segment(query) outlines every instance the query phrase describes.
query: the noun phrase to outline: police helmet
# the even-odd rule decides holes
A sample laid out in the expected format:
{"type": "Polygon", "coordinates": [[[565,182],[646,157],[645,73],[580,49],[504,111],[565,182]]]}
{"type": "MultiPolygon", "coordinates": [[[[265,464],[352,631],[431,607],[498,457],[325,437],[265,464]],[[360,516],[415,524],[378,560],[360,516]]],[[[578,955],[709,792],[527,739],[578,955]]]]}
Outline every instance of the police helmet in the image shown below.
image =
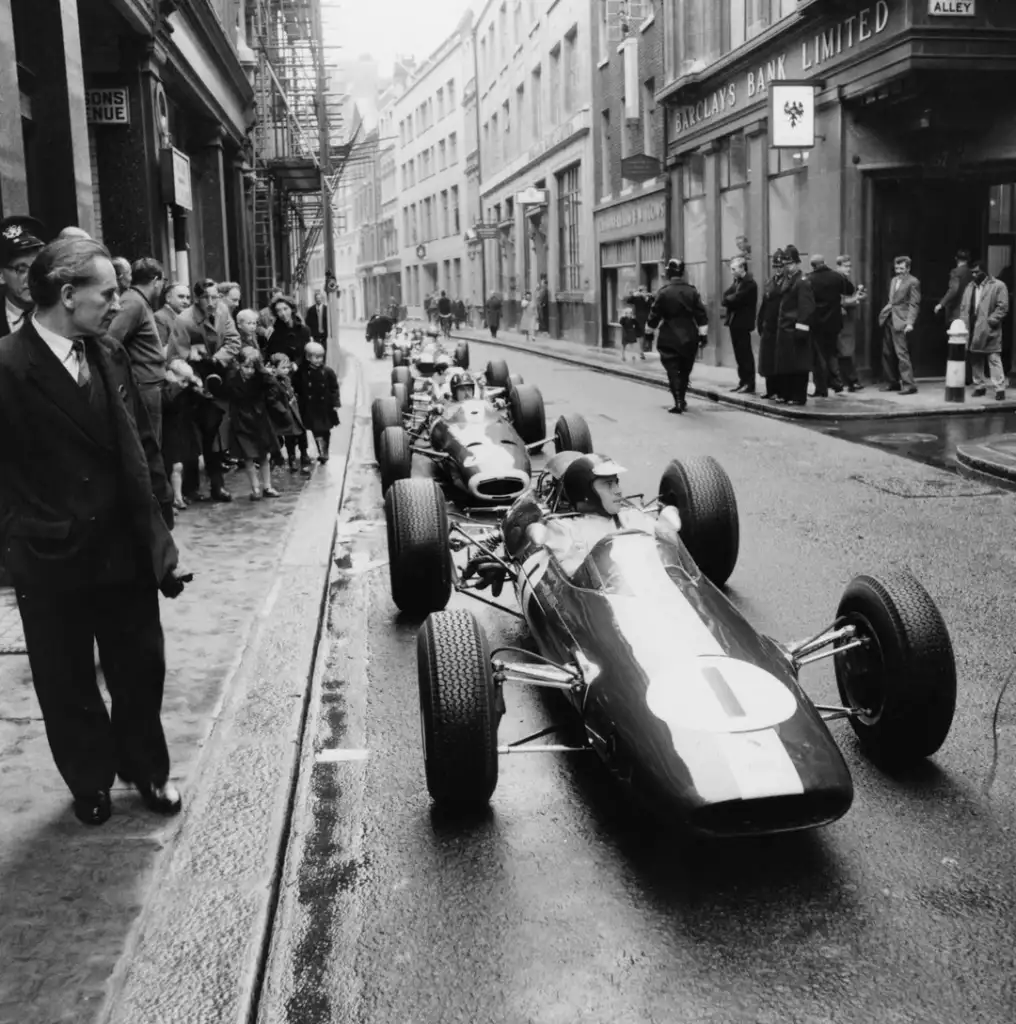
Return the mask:
{"type": "Polygon", "coordinates": [[[607,457],[599,454],[581,455],[569,464],[562,477],[563,494],[574,509],[586,511],[586,507],[591,511],[604,515],[608,514],[603,507],[601,499],[593,486],[597,479],[616,477],[627,470],[607,457]]]}
{"type": "Polygon", "coordinates": [[[450,384],[450,390],[453,400],[458,401],[464,401],[475,397],[476,386],[474,379],[467,373],[463,372],[459,372],[453,375],[450,384]]]}

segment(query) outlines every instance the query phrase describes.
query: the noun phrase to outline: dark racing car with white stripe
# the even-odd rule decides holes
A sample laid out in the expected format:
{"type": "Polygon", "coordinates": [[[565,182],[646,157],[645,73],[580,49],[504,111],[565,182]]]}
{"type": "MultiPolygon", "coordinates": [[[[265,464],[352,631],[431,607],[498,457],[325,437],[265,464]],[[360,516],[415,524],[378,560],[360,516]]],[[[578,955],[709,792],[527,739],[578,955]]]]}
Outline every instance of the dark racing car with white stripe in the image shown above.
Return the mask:
{"type": "Polygon", "coordinates": [[[414,508],[413,526],[390,549],[392,579],[424,622],[418,634],[418,664],[426,778],[432,800],[451,809],[470,810],[487,805],[497,785],[500,755],[524,753],[595,753],[616,777],[668,820],[712,838],[783,832],[825,826],[845,814],[853,802],[852,778],[828,723],[848,719],[864,752],[882,764],[902,764],[934,755],[948,735],[956,703],[956,670],[950,637],[935,603],[921,584],[905,570],[856,577],[848,584],[828,627],[801,642],[784,643],[757,632],[723,592],[739,554],[739,519],[733,487],[723,468],[710,457],[671,461],[651,502],[628,501],[656,521],[649,530],[617,530],[596,543],[570,578],[546,547],[534,546],[530,525],[570,513],[564,502],[560,478],[574,454],[565,452],[550,461],[533,492],[517,501],[494,530],[447,522],[441,493],[425,480],[398,481],[395,499],[414,508]],[[570,743],[540,743],[550,731],[499,744],[498,730],[510,684],[550,687],[565,694],[575,715],[570,743]],[[514,647],[492,650],[475,617],[465,609],[443,610],[455,590],[525,619],[537,652],[514,647]],[[804,666],[833,657],[840,704],[812,702],[798,678],[804,666]],[[489,586],[495,598],[508,581],[514,587],[519,612],[478,593],[489,586]]]}

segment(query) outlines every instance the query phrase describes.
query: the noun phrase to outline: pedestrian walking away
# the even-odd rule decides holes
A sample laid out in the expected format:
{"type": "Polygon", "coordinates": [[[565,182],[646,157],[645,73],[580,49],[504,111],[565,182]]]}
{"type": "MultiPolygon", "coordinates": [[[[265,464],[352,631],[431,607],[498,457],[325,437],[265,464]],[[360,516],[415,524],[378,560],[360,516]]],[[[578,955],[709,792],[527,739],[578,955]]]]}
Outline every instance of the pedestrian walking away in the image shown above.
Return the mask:
{"type": "Polygon", "coordinates": [[[815,310],[814,297],[810,282],[801,270],[801,257],[795,245],[789,245],[784,248],[784,276],[781,284],[776,339],[776,369],[780,379],[781,392],[778,401],[803,407],[807,402],[808,377],[812,367],[812,353],[810,324],[815,310]]]}
{"type": "Polygon", "coordinates": [[[778,328],[779,309],[784,277],[785,255],[783,249],[776,249],[771,258],[772,273],[764,288],[757,316],[756,325],[760,338],[758,362],[758,372],[765,381],[765,390],[762,398],[775,401],[782,396],[782,385],[776,368],[776,351],[778,328]]]}
{"type": "Polygon", "coordinates": [[[636,345],[641,359],[645,359],[644,347],[645,331],[639,331],[637,318],[632,310],[624,310],[620,317],[622,361],[626,361],[626,354],[629,346],[636,345]]]}
{"type": "Polygon", "coordinates": [[[971,279],[962,296],[959,312],[968,329],[968,341],[974,388],[972,395],[976,397],[985,395],[989,380],[995,391],[995,399],[1000,401],[1005,398],[1007,380],[1002,361],[1002,325],[1009,311],[1009,295],[1005,284],[988,273],[984,262],[978,259],[971,267],[971,279]]]}
{"type": "Polygon", "coordinates": [[[878,321],[883,331],[883,372],[886,379],[880,391],[897,391],[905,395],[917,393],[909,347],[909,338],[913,331],[920,308],[921,294],[920,281],[910,273],[912,262],[908,255],[900,255],[894,261],[894,274],[889,287],[889,300],[880,312],[878,321]]]}
{"type": "Polygon", "coordinates": [[[722,301],[725,311],[724,323],[728,326],[738,371],[739,384],[731,391],[752,394],[756,391],[756,372],[754,355],[751,342],[751,334],[755,321],[758,298],[758,286],[749,271],[745,257],[736,257],[729,262],[734,281],[723,294],[722,301]]]}
{"type": "Polygon", "coordinates": [[[99,826],[111,816],[110,790],[116,776],[136,787],[151,810],[168,814],[180,811],[181,797],[170,781],[170,761],[160,717],[166,664],[158,593],[177,597],[189,576],[179,568],[179,555],[172,537],[172,497],[157,446],[124,349],[105,334],[120,304],[113,262],[106,247],[91,239],[69,238],[53,242],[40,251],[28,275],[36,312],[20,329],[0,342],[0,447],[5,457],[0,479],[0,535],[6,564],[13,578],[35,688],[54,761],[72,795],[75,815],[84,823],[99,826]],[[97,684],[94,655],[96,643],[111,703],[109,714],[97,684]]]}
{"type": "Polygon", "coordinates": [[[843,327],[843,298],[854,294],[856,289],[853,283],[839,271],[828,266],[823,256],[816,254],[811,257],[812,270],[809,279],[815,302],[815,310],[811,320],[812,370],[815,388],[815,397],[827,397],[830,389],[839,394],[844,390],[840,372],[837,342],[843,327]]]}
{"type": "Polygon", "coordinates": [[[500,325],[502,310],[502,298],[496,290],[491,292],[486,304],[487,318],[487,323],[492,337],[496,338],[500,325]]]}
{"type": "Polygon", "coordinates": [[[706,343],[708,331],[708,317],[698,290],[684,279],[685,265],[682,259],[670,259],[666,268],[667,283],[657,294],[647,321],[646,330],[651,333],[660,327],[656,337],[657,349],[666,373],[675,404],[667,411],[677,414],[683,413],[687,407],[685,396],[693,366],[698,352],[706,343]]]}

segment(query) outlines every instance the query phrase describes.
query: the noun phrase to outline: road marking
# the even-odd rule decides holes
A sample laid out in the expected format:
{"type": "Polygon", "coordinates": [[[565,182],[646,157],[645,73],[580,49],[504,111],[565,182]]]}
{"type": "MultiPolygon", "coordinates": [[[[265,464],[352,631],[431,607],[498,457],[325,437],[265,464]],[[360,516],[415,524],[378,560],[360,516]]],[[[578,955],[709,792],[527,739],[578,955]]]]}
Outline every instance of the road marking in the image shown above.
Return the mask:
{"type": "Polygon", "coordinates": [[[368,749],[327,749],[318,752],[315,758],[316,762],[321,763],[333,763],[347,761],[365,761],[369,755],[368,749]]]}

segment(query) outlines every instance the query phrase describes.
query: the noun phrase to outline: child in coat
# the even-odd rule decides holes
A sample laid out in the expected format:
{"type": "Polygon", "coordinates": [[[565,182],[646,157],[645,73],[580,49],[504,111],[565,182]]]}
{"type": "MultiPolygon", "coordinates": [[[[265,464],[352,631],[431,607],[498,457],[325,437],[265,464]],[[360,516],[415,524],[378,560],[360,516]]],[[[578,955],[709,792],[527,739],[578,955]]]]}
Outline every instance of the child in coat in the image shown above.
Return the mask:
{"type": "Polygon", "coordinates": [[[323,464],[328,462],[331,429],[339,423],[338,409],[341,405],[339,384],[334,370],[324,365],[325,349],[317,342],[310,342],[304,347],[305,357],[294,376],[294,384],[304,425],[314,436],[318,451],[318,461],[323,464]]]}
{"type": "Polygon", "coordinates": [[[182,489],[184,464],[199,459],[202,447],[196,414],[198,401],[208,397],[192,366],[183,358],[172,359],[165,370],[166,386],[163,392],[163,434],[162,451],[167,473],[170,478],[174,496],[173,505],[176,510],[185,510],[189,504],[183,497],[182,489]]]}
{"type": "MultiPolygon", "coordinates": [[[[278,392],[277,398],[269,407],[269,413],[274,427],[285,447],[290,473],[297,470],[296,456],[297,448],[306,449],[306,429],[303,422],[293,383],[291,377],[296,369],[286,353],[276,352],[269,358],[269,367],[276,377],[278,392]]],[[[310,475],[310,466],[302,463],[299,468],[302,475],[310,475]]],[[[282,465],[281,453],[277,464],[282,465]]]]}
{"type": "MultiPolygon", "coordinates": [[[[619,318],[622,334],[622,361],[626,361],[626,352],[629,345],[639,345],[638,326],[638,321],[632,310],[625,310],[619,318]]],[[[640,353],[643,359],[645,358],[644,354],[640,353]]]]}
{"type": "Polygon", "coordinates": [[[224,382],[224,389],[229,398],[230,412],[231,451],[236,458],[242,461],[251,487],[250,500],[257,501],[264,497],[277,497],[279,492],[272,487],[270,455],[277,447],[277,440],[268,412],[268,405],[278,394],[275,376],[263,365],[259,349],[246,345],[239,353],[224,382]]]}

